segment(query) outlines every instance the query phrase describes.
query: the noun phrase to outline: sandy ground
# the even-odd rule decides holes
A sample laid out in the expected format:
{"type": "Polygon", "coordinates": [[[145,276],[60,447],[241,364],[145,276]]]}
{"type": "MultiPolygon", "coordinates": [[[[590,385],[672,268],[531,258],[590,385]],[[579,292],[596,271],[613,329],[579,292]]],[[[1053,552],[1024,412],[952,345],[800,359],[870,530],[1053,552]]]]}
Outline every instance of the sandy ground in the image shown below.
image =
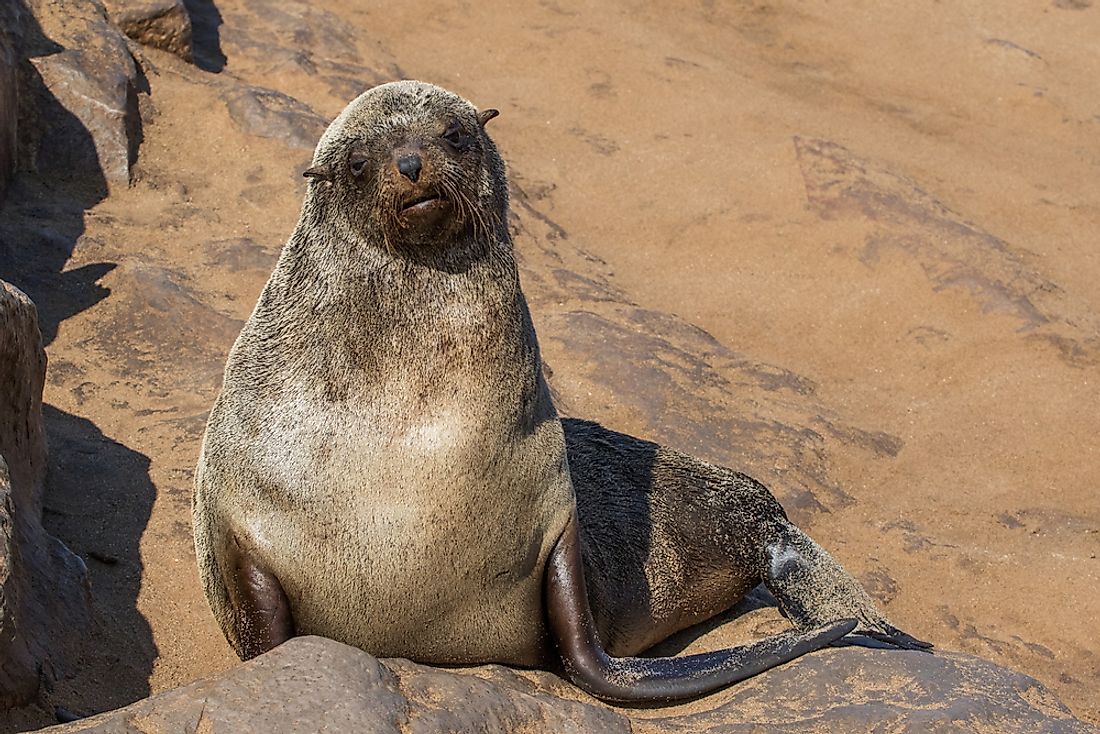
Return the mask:
{"type": "MultiPolygon", "coordinates": [[[[908,2],[673,2],[392,4],[258,0],[195,0],[201,70],[149,49],[141,59],[150,86],[135,184],[100,201],[23,177],[5,211],[10,223],[34,206],[65,222],[70,239],[11,277],[39,302],[50,361],[46,399],[53,475],[46,511],[49,528],[89,561],[100,625],[52,697],[77,712],[101,711],[227,668],[235,663],[201,596],[190,535],[191,474],[224,357],[296,219],[317,122],[304,114],[300,134],[266,137],[231,113],[232,101],[247,84],[279,90],[330,120],[354,94],[376,82],[404,76],[433,81],[503,112],[491,130],[511,169],[516,238],[528,295],[562,409],[747,470],[770,484],[796,519],[862,579],[897,625],[944,648],[969,652],[1035,675],[1085,719],[1100,724],[1100,503],[1100,248],[1100,54],[1100,9],[1083,0],[1031,4],[908,2]]],[[[19,725],[47,722],[28,712],[19,725]]]]}

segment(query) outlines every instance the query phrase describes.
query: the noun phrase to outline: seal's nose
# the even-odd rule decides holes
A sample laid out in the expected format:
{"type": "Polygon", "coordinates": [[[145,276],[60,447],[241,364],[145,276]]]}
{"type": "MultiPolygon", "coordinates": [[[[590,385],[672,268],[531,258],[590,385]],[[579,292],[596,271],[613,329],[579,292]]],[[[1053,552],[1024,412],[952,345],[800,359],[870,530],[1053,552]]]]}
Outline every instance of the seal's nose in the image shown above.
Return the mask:
{"type": "Polygon", "coordinates": [[[409,153],[399,157],[397,161],[397,167],[400,173],[409,179],[413,182],[417,182],[422,168],[422,162],[420,156],[415,153],[409,153]]]}

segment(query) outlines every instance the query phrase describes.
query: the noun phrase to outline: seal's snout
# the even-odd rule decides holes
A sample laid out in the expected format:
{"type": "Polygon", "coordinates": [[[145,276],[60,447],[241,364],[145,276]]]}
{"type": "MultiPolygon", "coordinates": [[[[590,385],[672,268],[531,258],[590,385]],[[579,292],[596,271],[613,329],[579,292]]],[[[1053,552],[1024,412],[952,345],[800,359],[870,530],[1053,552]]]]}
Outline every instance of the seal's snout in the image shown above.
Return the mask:
{"type": "Polygon", "coordinates": [[[422,168],[422,161],[419,155],[414,152],[402,154],[397,159],[397,168],[400,173],[414,183],[418,182],[422,168]]]}
{"type": "Polygon", "coordinates": [[[419,143],[406,143],[393,148],[390,158],[389,175],[395,188],[399,223],[402,229],[434,230],[445,218],[450,209],[440,179],[439,163],[432,156],[432,152],[419,143]]]}

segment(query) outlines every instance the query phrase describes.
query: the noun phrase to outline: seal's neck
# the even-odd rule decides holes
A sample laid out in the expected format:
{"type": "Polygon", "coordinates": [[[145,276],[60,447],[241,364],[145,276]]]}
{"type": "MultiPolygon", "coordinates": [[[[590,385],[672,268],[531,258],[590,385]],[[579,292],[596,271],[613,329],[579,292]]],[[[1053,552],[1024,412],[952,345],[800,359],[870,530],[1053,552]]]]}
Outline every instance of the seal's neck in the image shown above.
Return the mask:
{"type": "Polygon", "coordinates": [[[287,264],[288,274],[341,290],[348,298],[372,300],[372,294],[386,293],[395,288],[403,292],[411,289],[428,297],[434,297],[438,291],[451,291],[468,287],[479,291],[504,288],[511,291],[517,278],[517,267],[509,243],[484,243],[472,237],[460,236],[436,248],[421,247],[391,250],[381,243],[360,241],[320,242],[308,238],[290,252],[287,264]]]}
{"type": "MultiPolygon", "coordinates": [[[[463,386],[462,394],[473,400],[522,417],[536,409],[540,393],[538,346],[510,248],[504,246],[461,261],[461,267],[442,268],[372,247],[327,238],[314,240],[316,230],[299,227],[288,243],[249,321],[247,345],[257,361],[270,365],[271,378],[284,383],[302,374],[324,377],[324,389],[336,399],[352,395],[381,400],[386,391],[385,381],[397,375],[421,394],[463,386]]],[[[454,249],[470,245],[456,241],[454,249]]]]}
{"type": "Polygon", "coordinates": [[[330,280],[371,271],[398,268],[405,270],[424,270],[425,277],[434,272],[442,274],[459,274],[485,261],[491,261],[513,270],[512,245],[505,217],[492,219],[493,225],[471,223],[437,241],[425,243],[402,242],[399,234],[387,237],[380,227],[361,228],[343,216],[331,216],[326,201],[307,201],[298,224],[285,249],[286,253],[294,258],[294,267],[302,267],[330,280]]]}
{"type": "Polygon", "coordinates": [[[498,232],[498,240],[489,244],[462,232],[430,253],[424,249],[415,252],[387,250],[381,243],[339,232],[335,227],[314,227],[303,217],[284,249],[257,307],[269,320],[284,320],[284,313],[313,322],[324,332],[396,331],[415,324],[421,332],[426,325],[443,330],[455,327],[446,320],[450,315],[465,318],[472,314],[489,321],[516,322],[525,308],[519,288],[517,269],[507,231],[498,232]]]}

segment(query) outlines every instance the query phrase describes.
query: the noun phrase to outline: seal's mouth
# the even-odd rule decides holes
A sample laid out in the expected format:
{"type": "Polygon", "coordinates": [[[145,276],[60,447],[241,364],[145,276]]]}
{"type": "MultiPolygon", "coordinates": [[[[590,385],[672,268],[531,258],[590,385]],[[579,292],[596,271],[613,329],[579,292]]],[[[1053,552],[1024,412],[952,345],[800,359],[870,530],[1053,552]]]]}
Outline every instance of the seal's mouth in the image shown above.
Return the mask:
{"type": "Polygon", "coordinates": [[[430,192],[420,196],[409,200],[403,204],[401,211],[402,215],[427,213],[435,211],[445,206],[447,201],[435,192],[430,192]]]}

